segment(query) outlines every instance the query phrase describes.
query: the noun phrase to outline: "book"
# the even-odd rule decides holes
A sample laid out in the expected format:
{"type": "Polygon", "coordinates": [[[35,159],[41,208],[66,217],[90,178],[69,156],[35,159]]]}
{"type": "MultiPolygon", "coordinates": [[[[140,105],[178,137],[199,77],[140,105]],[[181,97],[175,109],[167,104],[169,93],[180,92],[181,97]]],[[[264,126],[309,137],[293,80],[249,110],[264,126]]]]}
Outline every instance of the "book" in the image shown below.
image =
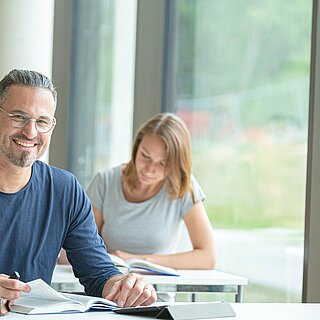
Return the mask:
{"type": "Polygon", "coordinates": [[[135,258],[131,259],[130,259],[126,262],[121,258],[117,256],[110,254],[109,253],[110,258],[119,269],[121,271],[124,273],[128,273],[132,272],[144,274],[164,275],[171,276],[180,276],[178,272],[175,269],[157,264],[144,260],[135,258]]]}
{"type": "Polygon", "coordinates": [[[117,307],[116,303],[103,298],[82,295],[67,293],[61,293],[56,291],[41,279],[37,279],[27,283],[31,286],[31,292],[27,293],[22,292],[20,297],[10,306],[10,310],[17,313],[30,314],[66,313],[85,312],[91,309],[98,309],[111,311],[119,307],[117,307]]]}

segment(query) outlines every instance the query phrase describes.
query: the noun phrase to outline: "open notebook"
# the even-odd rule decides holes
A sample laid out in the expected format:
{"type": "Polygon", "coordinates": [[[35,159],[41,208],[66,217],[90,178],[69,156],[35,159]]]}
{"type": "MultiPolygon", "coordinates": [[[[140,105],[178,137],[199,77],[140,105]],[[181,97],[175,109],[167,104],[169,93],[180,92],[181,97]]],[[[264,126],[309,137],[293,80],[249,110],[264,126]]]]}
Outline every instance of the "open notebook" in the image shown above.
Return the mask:
{"type": "Polygon", "coordinates": [[[26,293],[22,292],[20,298],[16,300],[14,304],[10,306],[10,310],[18,313],[29,314],[65,313],[80,312],[84,312],[90,309],[95,309],[112,310],[119,307],[113,302],[102,298],[89,296],[65,293],[60,293],[52,288],[41,279],[37,279],[32,281],[28,282],[32,289],[30,293],[26,293]]]}
{"type": "Polygon", "coordinates": [[[136,259],[136,258],[128,260],[127,262],[120,258],[120,257],[110,254],[109,255],[111,259],[114,263],[122,272],[127,273],[132,272],[144,274],[154,274],[172,276],[179,276],[179,274],[175,269],[168,267],[149,262],[145,260],[140,259],[136,259]]]}

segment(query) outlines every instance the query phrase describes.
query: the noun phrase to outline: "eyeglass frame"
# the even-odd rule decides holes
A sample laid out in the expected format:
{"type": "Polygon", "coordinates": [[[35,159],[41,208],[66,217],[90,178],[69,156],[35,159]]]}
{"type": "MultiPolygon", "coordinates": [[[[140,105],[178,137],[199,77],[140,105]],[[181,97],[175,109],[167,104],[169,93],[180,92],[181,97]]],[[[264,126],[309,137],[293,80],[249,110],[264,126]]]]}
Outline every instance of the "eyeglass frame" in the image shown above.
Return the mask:
{"type": "Polygon", "coordinates": [[[2,111],[10,118],[10,122],[13,127],[21,129],[25,128],[28,124],[29,124],[30,120],[35,120],[35,127],[38,133],[43,134],[45,134],[49,132],[53,129],[56,124],[56,119],[53,117],[51,120],[48,116],[47,118],[52,122],[52,124],[49,130],[45,131],[39,131],[38,127],[37,126],[39,120],[44,120],[41,118],[36,119],[34,118],[30,118],[28,114],[23,115],[21,114],[22,116],[26,118],[27,121],[26,122],[23,126],[17,126],[13,124],[14,119],[13,121],[12,117],[16,115],[15,114],[7,112],[7,111],[0,107],[0,111],[2,111]]]}

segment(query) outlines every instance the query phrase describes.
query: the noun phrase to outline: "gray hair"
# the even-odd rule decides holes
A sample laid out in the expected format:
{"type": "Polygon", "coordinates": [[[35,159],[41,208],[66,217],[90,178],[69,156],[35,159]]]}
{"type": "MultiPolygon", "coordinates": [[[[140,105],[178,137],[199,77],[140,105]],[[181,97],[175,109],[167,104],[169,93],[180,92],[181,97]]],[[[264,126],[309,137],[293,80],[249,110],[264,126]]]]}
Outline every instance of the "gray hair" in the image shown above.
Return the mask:
{"type": "Polygon", "coordinates": [[[38,88],[48,89],[52,93],[56,106],[57,100],[57,92],[53,85],[52,81],[47,77],[40,73],[35,71],[24,70],[12,69],[0,82],[0,105],[2,104],[7,92],[11,86],[15,85],[28,86],[38,88]]]}

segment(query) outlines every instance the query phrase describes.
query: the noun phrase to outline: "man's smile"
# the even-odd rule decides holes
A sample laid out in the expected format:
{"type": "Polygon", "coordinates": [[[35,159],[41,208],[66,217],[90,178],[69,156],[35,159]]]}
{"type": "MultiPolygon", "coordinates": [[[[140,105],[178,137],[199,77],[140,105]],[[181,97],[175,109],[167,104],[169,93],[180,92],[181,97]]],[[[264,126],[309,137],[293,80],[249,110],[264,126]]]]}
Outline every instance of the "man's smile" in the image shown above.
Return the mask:
{"type": "Polygon", "coordinates": [[[31,148],[36,146],[38,144],[33,142],[28,142],[17,139],[13,139],[14,142],[19,145],[25,147],[31,148]]]}

